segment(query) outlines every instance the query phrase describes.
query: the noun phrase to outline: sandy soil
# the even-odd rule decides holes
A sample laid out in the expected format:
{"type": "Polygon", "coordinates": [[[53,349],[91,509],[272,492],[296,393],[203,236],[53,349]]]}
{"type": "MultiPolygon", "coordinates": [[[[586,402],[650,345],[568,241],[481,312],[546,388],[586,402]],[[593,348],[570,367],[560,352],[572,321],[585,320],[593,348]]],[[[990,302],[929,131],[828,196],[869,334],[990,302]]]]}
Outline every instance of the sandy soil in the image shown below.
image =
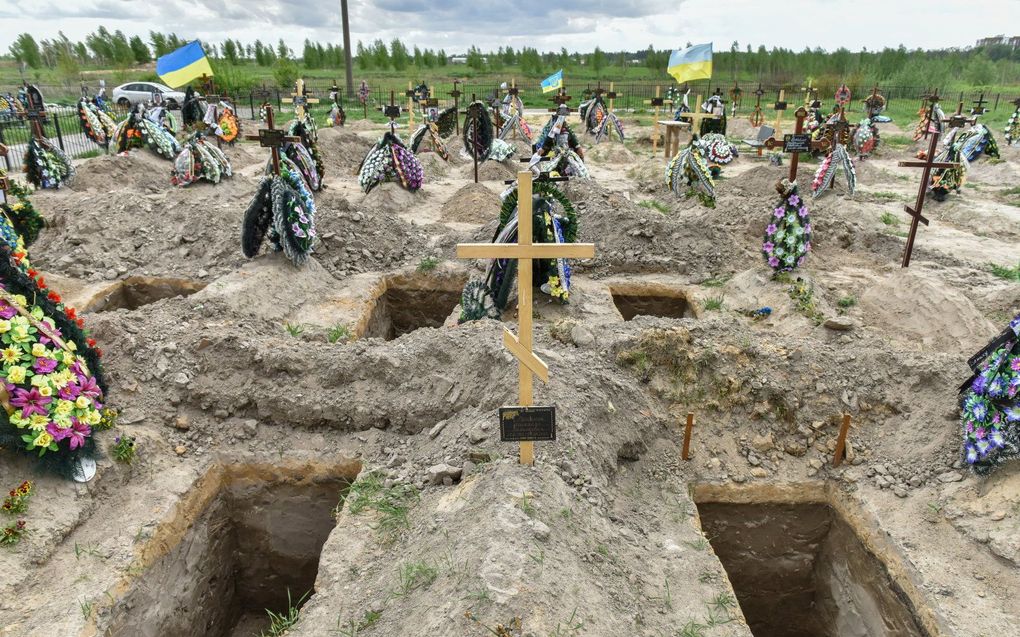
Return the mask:
{"type": "MultiPolygon", "coordinates": [[[[975,162],[965,192],[926,207],[932,225],[920,229],[911,269],[898,267],[908,220],[902,209],[916,190],[917,171],[896,166],[909,152],[884,148],[860,166],[858,194],[830,193],[810,203],[816,248],[798,275],[812,286],[817,318],[810,317],[790,298],[790,285],[772,279],[759,253],[761,237],[783,171],[745,153],[723,172],[715,210],[675,199],[662,182],[663,159],[645,143],[652,130],[624,117],[628,140],[587,150],[594,179],[565,185],[579,212],[582,240],[596,243],[596,258],[575,263],[575,285],[569,306],[537,298],[535,348],[551,368],[549,384],[536,384],[536,403],[557,405],[558,441],[538,444],[535,468],[518,466],[515,445],[499,443],[497,409],[516,402],[517,365],[500,344],[503,326],[492,320],[456,327],[456,292],[482,265],[455,260],[456,242],[491,239],[508,165],[485,163],[477,186],[453,139],[451,163],[426,156],[426,186],[415,195],[388,184],[364,196],[353,173],[381,130],[358,121],[344,130],[321,130],[327,189],[317,196],[320,241],[308,266],[298,271],[277,254],[245,260],[239,250],[240,219],[266,157],[252,142],[228,149],[237,175],[217,186],[170,187],[168,163],[144,152],[84,161],[75,187],[33,197],[50,226],[32,249],[32,260],[78,308],[94,307],[127,278],[146,288],[194,291],[187,296],[150,295],[140,307],[87,312],[87,318],[103,350],[119,425],[98,437],[104,449],[119,435],[136,436],[140,455],[129,467],[101,457],[97,477],[85,486],[34,473],[32,459],[0,452],[4,490],[29,477],[37,481],[24,543],[0,553],[0,636],[41,637],[205,634],[157,626],[231,604],[226,594],[202,594],[227,560],[202,557],[226,533],[285,538],[265,564],[289,564],[306,538],[298,517],[313,505],[295,499],[291,513],[278,518],[271,501],[234,502],[245,522],[221,527],[202,517],[222,491],[266,480],[301,486],[319,476],[348,480],[375,472],[381,501],[363,508],[341,503],[324,544],[313,590],[289,636],[491,635],[498,624],[522,623],[511,635],[751,636],[726,572],[703,530],[697,504],[711,501],[825,502],[847,519],[929,635],[1005,636],[1020,623],[1020,464],[978,479],[959,464],[955,388],[969,375],[965,360],[1020,311],[1020,285],[991,275],[989,264],[1015,266],[1020,252],[1020,208],[1008,190],[1020,182],[1020,149],[1003,148],[1003,163],[975,162]],[[640,316],[625,322],[613,297],[651,292],[686,305],[678,318],[640,316]],[[388,341],[369,336],[381,321],[425,320],[434,324],[388,341]],[[832,457],[841,414],[853,415],[848,462],[835,468],[832,457]],[[679,459],[683,417],[696,414],[690,461],[679,459]],[[747,316],[764,305],[774,310],[764,321],[747,316]],[[330,343],[335,326],[354,336],[330,343]],[[167,278],[193,283],[173,288],[167,278]]],[[[231,637],[256,634],[266,626],[246,607],[231,637]]],[[[736,140],[753,136],[745,120],[736,120],[730,133],[736,140]]],[[[804,185],[815,167],[809,160],[800,171],[804,185]]]]}

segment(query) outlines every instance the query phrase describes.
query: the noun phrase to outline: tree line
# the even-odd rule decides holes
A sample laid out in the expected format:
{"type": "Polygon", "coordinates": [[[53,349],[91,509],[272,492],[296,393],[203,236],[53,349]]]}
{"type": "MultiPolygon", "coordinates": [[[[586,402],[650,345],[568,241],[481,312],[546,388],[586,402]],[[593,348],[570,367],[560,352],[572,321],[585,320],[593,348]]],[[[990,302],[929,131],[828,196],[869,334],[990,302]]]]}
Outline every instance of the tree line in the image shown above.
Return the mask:
{"type": "MultiPolygon", "coordinates": [[[[904,86],[963,84],[975,86],[1020,84],[1020,50],[1007,45],[931,50],[909,50],[903,46],[878,51],[810,48],[797,51],[787,48],[743,45],[735,40],[729,48],[714,52],[715,76],[723,81],[762,79],[772,83],[848,81],[856,84],[874,82],[904,86]]],[[[188,42],[176,34],[150,31],[147,39],[100,27],[80,41],[72,41],[60,31],[57,38],[37,40],[29,33],[21,33],[9,48],[10,56],[31,68],[55,68],[67,79],[75,78],[83,66],[123,69],[148,63],[188,42]]],[[[621,69],[642,67],[664,75],[671,51],[650,47],[639,51],[604,52],[599,48],[586,54],[565,50],[540,52],[532,47],[501,47],[487,53],[473,45],[457,61],[478,72],[497,71],[516,66],[524,76],[539,77],[561,68],[570,71],[582,66],[596,73],[614,75],[613,66],[621,69]]],[[[207,54],[216,61],[236,66],[253,65],[272,68],[287,77],[304,69],[342,69],[345,55],[342,46],[305,39],[300,55],[281,39],[277,43],[228,39],[218,43],[202,42],[207,54]]],[[[449,65],[453,58],[445,51],[411,46],[396,38],[388,43],[378,39],[370,43],[358,42],[353,56],[360,71],[397,71],[433,69],[449,65]]]]}

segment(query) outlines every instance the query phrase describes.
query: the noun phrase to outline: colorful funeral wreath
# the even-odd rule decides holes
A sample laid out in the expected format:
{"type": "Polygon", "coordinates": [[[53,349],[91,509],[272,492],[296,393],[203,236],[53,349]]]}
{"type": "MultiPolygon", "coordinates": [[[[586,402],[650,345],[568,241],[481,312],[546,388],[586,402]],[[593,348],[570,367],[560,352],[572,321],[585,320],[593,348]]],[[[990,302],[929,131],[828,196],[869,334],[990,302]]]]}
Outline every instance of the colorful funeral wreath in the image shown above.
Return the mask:
{"type": "Polygon", "coordinates": [[[107,148],[112,138],[117,125],[111,116],[86,97],[82,97],[78,103],[78,113],[82,128],[88,138],[98,145],[107,148]]]}
{"type": "Polygon", "coordinates": [[[155,120],[147,116],[143,105],[139,105],[118,125],[113,138],[118,153],[124,153],[131,149],[146,146],[158,155],[172,161],[181,151],[181,145],[172,134],[155,120]]]}
{"type": "Polygon", "coordinates": [[[874,124],[870,118],[864,118],[858,125],[852,140],[854,148],[860,158],[864,158],[876,151],[880,143],[880,139],[878,127],[874,124]]]}
{"type": "Polygon", "coordinates": [[[1005,461],[1020,457],[1020,315],[1017,315],[1002,334],[969,361],[975,373],[961,389],[961,429],[964,461],[978,474],[986,474],[1005,461]]]}
{"type": "Polygon", "coordinates": [[[481,101],[476,101],[468,105],[463,128],[462,136],[464,147],[468,158],[475,159],[480,163],[488,159],[492,149],[492,145],[495,138],[494,127],[488,107],[481,101]]]}
{"type": "Polygon", "coordinates": [[[179,186],[187,186],[202,179],[217,185],[225,177],[232,177],[232,169],[228,158],[218,147],[206,141],[201,133],[196,133],[184,143],[181,152],[174,161],[171,177],[171,184],[179,186]]]}
{"type": "Polygon", "coordinates": [[[702,204],[710,208],[715,208],[715,197],[714,182],[701,146],[696,136],[689,145],[678,153],[667,165],[665,172],[666,185],[678,196],[688,197],[696,196],[702,204]]]}
{"type": "Polygon", "coordinates": [[[288,126],[287,135],[301,137],[301,144],[314,161],[314,167],[318,180],[318,186],[311,188],[315,191],[321,190],[322,186],[322,179],[325,175],[324,168],[324,163],[317,142],[317,130],[315,126],[314,121],[310,114],[306,114],[303,120],[292,119],[288,126]]]}
{"type": "Polygon", "coordinates": [[[789,272],[802,265],[811,249],[811,225],[806,202],[800,197],[796,183],[792,183],[787,179],[783,179],[776,187],[782,197],[771,213],[769,223],[765,230],[762,251],[767,264],[776,272],[789,272]]]}
{"type": "Polygon", "coordinates": [[[960,146],[962,156],[969,162],[974,162],[980,157],[982,153],[989,157],[998,158],[999,154],[998,146],[990,130],[984,124],[976,124],[960,136],[956,141],[960,146]]]}
{"type": "Polygon", "coordinates": [[[242,253],[250,259],[258,254],[267,234],[274,251],[281,251],[297,266],[303,265],[311,253],[315,237],[315,202],[296,165],[285,156],[280,156],[280,176],[267,174],[260,180],[254,196],[246,210],[242,226],[242,253]]]}
{"type": "Polygon", "coordinates": [[[590,174],[584,162],[583,150],[577,137],[567,122],[566,111],[555,113],[542,129],[534,145],[535,153],[532,158],[531,163],[532,167],[538,167],[540,171],[552,174],[582,178],[590,178],[590,174]]]}
{"type": "MultiPolygon", "coordinates": [[[[498,318],[507,305],[514,287],[517,268],[516,260],[492,259],[489,264],[483,279],[469,281],[462,294],[462,309],[459,323],[486,318],[498,318]]],[[[538,243],[572,243],[576,241],[578,230],[576,211],[567,197],[550,182],[536,181],[533,185],[533,242],[538,243]]],[[[568,302],[571,280],[571,268],[566,259],[544,259],[536,262],[533,272],[533,281],[543,292],[564,303],[568,302]]],[[[513,243],[517,241],[518,221],[518,192],[515,184],[504,194],[500,214],[500,222],[493,239],[493,243],[513,243]]]]}
{"type": "Polygon", "coordinates": [[[818,197],[834,185],[837,172],[842,171],[846,180],[849,194],[853,195],[856,188],[856,172],[854,162],[845,145],[838,140],[835,140],[835,145],[831,152],[826,156],[817,169],[812,182],[812,197],[818,197]]]}
{"type": "MultiPolygon", "coordinates": [[[[7,192],[7,203],[0,205],[0,209],[6,221],[10,223],[11,235],[3,237],[14,252],[19,250],[15,239],[19,238],[24,241],[24,246],[30,246],[38,237],[40,232],[45,226],[45,221],[32,204],[29,198],[30,191],[16,182],[9,181],[7,192]]],[[[6,172],[0,167],[0,181],[6,177],[6,172]]]]}
{"type": "Polygon", "coordinates": [[[707,161],[711,164],[726,165],[730,163],[737,157],[738,153],[737,147],[730,143],[726,137],[718,133],[710,133],[700,137],[700,143],[703,149],[707,161]]]}
{"type": "Polygon", "coordinates": [[[70,159],[61,149],[53,145],[47,138],[37,138],[33,136],[28,144],[25,156],[24,168],[28,181],[37,188],[48,188],[57,189],[61,186],[72,181],[75,175],[75,170],[70,159]]]}
{"type": "Polygon", "coordinates": [[[367,194],[379,184],[388,181],[394,181],[410,192],[415,192],[422,187],[424,178],[422,166],[413,152],[404,145],[394,132],[389,131],[370,150],[364,159],[359,169],[359,183],[363,191],[367,194]]]}
{"type": "Polygon", "coordinates": [[[504,140],[515,130],[526,140],[531,144],[533,133],[523,117],[524,111],[524,107],[523,102],[519,95],[515,95],[508,93],[503,99],[500,111],[504,122],[500,129],[498,137],[504,140]]]}
{"type": "Polygon", "coordinates": [[[1020,106],[1018,106],[1016,110],[1012,113],[1006,125],[1004,133],[1004,138],[1007,146],[1020,145],[1020,106]]]}
{"type": "Polygon", "coordinates": [[[70,476],[78,459],[92,456],[95,449],[92,432],[109,424],[110,413],[104,409],[106,387],[100,363],[101,353],[83,329],[84,323],[73,308],[66,306],[56,292],[48,290],[42,277],[30,267],[25,251],[20,246],[14,248],[5,240],[0,245],[0,391],[0,446],[35,453],[49,466],[70,476]]]}

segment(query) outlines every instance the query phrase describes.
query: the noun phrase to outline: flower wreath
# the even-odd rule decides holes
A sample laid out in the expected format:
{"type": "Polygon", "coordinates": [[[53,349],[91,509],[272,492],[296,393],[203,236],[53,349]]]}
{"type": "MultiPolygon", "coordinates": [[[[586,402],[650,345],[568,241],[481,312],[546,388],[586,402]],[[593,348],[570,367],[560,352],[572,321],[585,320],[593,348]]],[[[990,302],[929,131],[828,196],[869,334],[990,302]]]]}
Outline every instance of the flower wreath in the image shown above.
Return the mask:
{"type": "Polygon", "coordinates": [[[963,459],[977,474],[986,474],[1005,461],[1020,457],[1020,315],[1017,315],[1002,334],[968,362],[975,373],[961,388],[961,432],[963,440],[963,459]]]}
{"type": "Polygon", "coordinates": [[[217,136],[224,142],[230,144],[235,142],[241,132],[241,125],[240,120],[237,116],[232,105],[225,102],[221,102],[221,109],[217,123],[220,131],[217,136]]]}
{"type": "Polygon", "coordinates": [[[416,154],[430,150],[434,152],[445,161],[449,161],[449,153],[439,133],[439,128],[435,122],[428,120],[420,125],[411,138],[409,145],[412,151],[416,154]],[[422,147],[422,143],[426,138],[430,141],[427,148],[422,147]]]}
{"type": "Polygon", "coordinates": [[[846,180],[849,194],[853,195],[856,188],[856,172],[853,160],[844,144],[834,139],[835,146],[820,164],[814,176],[812,183],[812,196],[817,197],[834,186],[836,173],[841,170],[846,180]]]}
{"type": "Polygon", "coordinates": [[[974,162],[980,157],[982,153],[989,157],[998,158],[999,154],[998,144],[990,130],[984,124],[974,124],[967,132],[960,136],[956,143],[960,144],[962,156],[966,158],[968,162],[974,162]]]}
{"type": "Polygon", "coordinates": [[[414,193],[422,187],[424,178],[423,169],[415,154],[403,144],[393,131],[389,131],[369,151],[359,167],[359,183],[363,191],[367,194],[379,184],[388,181],[398,182],[403,188],[414,193]]]}
{"type": "Polygon", "coordinates": [[[37,188],[45,188],[59,189],[60,186],[73,181],[76,172],[70,159],[64,152],[45,138],[40,139],[33,136],[29,141],[25,156],[24,168],[28,181],[37,188]]]}
{"type": "Polygon", "coordinates": [[[483,101],[476,101],[468,105],[465,117],[462,136],[464,148],[469,158],[476,158],[480,164],[489,158],[495,136],[493,122],[489,110],[483,101]],[[477,136],[474,128],[477,121],[477,136]]]}
{"type": "Polygon", "coordinates": [[[310,114],[307,114],[303,120],[292,119],[288,126],[287,135],[301,137],[301,144],[314,161],[314,166],[318,184],[313,190],[318,192],[322,187],[322,179],[325,174],[324,170],[325,166],[317,143],[317,130],[315,126],[314,121],[310,114]]]}
{"type": "Polygon", "coordinates": [[[835,92],[834,98],[837,105],[842,106],[847,106],[850,102],[852,97],[852,93],[845,83],[840,86],[840,88],[835,92]]]}
{"type": "Polygon", "coordinates": [[[320,176],[317,169],[317,165],[313,157],[302,143],[286,142],[283,147],[283,155],[287,157],[294,165],[298,173],[303,179],[307,189],[314,192],[321,190],[322,185],[320,176]]]}
{"type": "Polygon", "coordinates": [[[558,113],[553,115],[541,131],[534,146],[535,152],[530,163],[531,167],[538,167],[540,171],[585,179],[590,178],[590,174],[585,164],[583,150],[577,137],[567,122],[566,114],[558,113]]]}
{"type": "Polygon", "coordinates": [[[78,103],[78,113],[82,128],[88,138],[101,147],[107,148],[114,132],[116,125],[110,116],[100,109],[90,100],[86,97],[82,97],[78,103]]]}
{"type": "Polygon", "coordinates": [[[799,195],[796,183],[792,183],[787,179],[783,179],[776,187],[782,198],[772,212],[769,224],[766,228],[762,248],[763,255],[769,266],[776,272],[789,272],[802,265],[811,249],[811,227],[808,210],[806,204],[799,195]]]}
{"type": "Polygon", "coordinates": [[[532,142],[533,136],[531,129],[523,117],[524,109],[523,101],[519,95],[515,95],[508,93],[503,99],[500,113],[501,112],[504,123],[501,127],[498,136],[501,139],[505,140],[509,134],[516,130],[522,137],[530,143],[532,142]]]}
{"type": "Polygon", "coordinates": [[[710,133],[700,137],[700,142],[705,154],[708,163],[722,165],[726,165],[732,162],[739,155],[736,146],[732,145],[725,136],[718,133],[710,133]]]}
{"type": "Polygon", "coordinates": [[[665,177],[667,185],[675,195],[686,197],[696,196],[703,205],[710,208],[715,208],[715,198],[714,181],[697,137],[695,137],[689,145],[675,156],[667,165],[665,172],[665,177]]]}
{"type": "Polygon", "coordinates": [[[78,458],[94,454],[93,431],[111,425],[112,412],[104,410],[106,387],[95,342],[82,330],[84,323],[56,292],[48,291],[43,278],[31,268],[23,251],[12,251],[6,243],[0,243],[0,327],[0,417],[0,445],[37,454],[47,465],[71,476],[78,458]]]}
{"type": "Polygon", "coordinates": [[[853,137],[853,146],[859,157],[863,159],[877,150],[880,142],[879,131],[870,118],[865,118],[859,123],[853,137]]]}
{"type": "Polygon", "coordinates": [[[315,207],[314,200],[296,166],[286,156],[280,156],[280,176],[268,174],[261,179],[243,218],[241,243],[243,254],[250,259],[257,255],[267,234],[274,251],[283,251],[296,267],[303,265],[311,253],[315,237],[315,207]]]}
{"type": "Polygon", "coordinates": [[[201,133],[195,133],[183,146],[182,150],[175,160],[171,174],[171,184],[179,186],[187,186],[202,179],[217,185],[225,177],[232,177],[232,168],[228,158],[218,147],[207,142],[201,133]]]}
{"type": "MultiPolygon", "coordinates": [[[[486,318],[498,318],[507,305],[512,292],[517,270],[517,260],[491,259],[483,280],[470,280],[462,293],[462,308],[459,323],[486,318]]],[[[533,241],[537,243],[573,243],[579,233],[575,209],[565,195],[549,182],[533,182],[533,241]],[[562,209],[562,214],[556,212],[557,203],[562,209]]],[[[568,302],[571,283],[571,269],[567,259],[544,259],[537,262],[533,271],[533,281],[543,292],[564,303],[568,302]]],[[[500,223],[495,232],[493,243],[512,243],[517,241],[518,225],[518,192],[515,184],[504,194],[500,214],[500,223]]]]}
{"type": "Polygon", "coordinates": [[[1020,145],[1020,104],[1012,114],[1007,122],[1004,133],[1004,138],[1007,146],[1020,145]]]}

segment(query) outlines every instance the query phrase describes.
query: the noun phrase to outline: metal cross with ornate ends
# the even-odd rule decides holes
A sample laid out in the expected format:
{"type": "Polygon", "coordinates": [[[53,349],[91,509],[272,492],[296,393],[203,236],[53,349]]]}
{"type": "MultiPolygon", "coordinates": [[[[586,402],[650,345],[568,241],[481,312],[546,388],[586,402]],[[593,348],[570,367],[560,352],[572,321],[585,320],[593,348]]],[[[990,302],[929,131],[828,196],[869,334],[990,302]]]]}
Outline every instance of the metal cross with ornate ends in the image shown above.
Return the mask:
{"type": "MultiPolygon", "coordinates": [[[[517,259],[518,309],[519,337],[504,328],[503,344],[519,360],[519,405],[526,408],[533,404],[532,382],[534,376],[548,383],[548,366],[533,351],[533,261],[537,259],[578,259],[595,257],[595,244],[566,243],[533,244],[532,175],[531,171],[520,171],[518,175],[518,221],[517,244],[457,244],[457,257],[467,259],[517,259]]],[[[523,440],[520,444],[520,464],[525,465],[534,465],[534,442],[523,440]]]]}
{"type": "Polygon", "coordinates": [[[291,94],[291,98],[285,98],[281,100],[284,103],[294,105],[294,110],[295,114],[299,120],[304,119],[306,112],[305,106],[309,104],[315,104],[319,103],[319,99],[306,96],[304,80],[299,78],[295,83],[296,91],[291,94]]]}
{"type": "Polygon", "coordinates": [[[749,121],[752,127],[760,127],[764,122],[764,118],[761,107],[761,99],[765,92],[762,88],[760,81],[758,87],[754,93],[756,97],[756,103],[749,117],[749,121]]]}
{"type": "Polygon", "coordinates": [[[244,137],[252,141],[259,141],[262,148],[271,148],[273,174],[277,176],[280,174],[280,149],[285,142],[300,142],[302,138],[293,136],[286,136],[284,130],[274,128],[274,113],[271,105],[266,105],[266,118],[267,128],[259,130],[257,135],[251,134],[244,137]]]}
{"type": "Polygon", "coordinates": [[[40,140],[45,137],[43,127],[43,123],[49,118],[44,104],[38,100],[39,94],[35,91],[27,91],[28,105],[23,116],[31,122],[32,129],[34,137],[40,140]]]}
{"type": "MultiPolygon", "coordinates": [[[[914,207],[907,205],[904,209],[911,218],[911,224],[901,264],[903,268],[909,267],[916,236],[919,224],[929,225],[929,220],[923,216],[922,211],[929,185],[932,170],[939,169],[951,169],[959,166],[958,162],[936,162],[935,157],[940,137],[938,134],[930,134],[927,154],[924,161],[903,161],[897,164],[901,167],[922,168],[921,181],[914,207]]],[[[956,113],[950,118],[943,120],[951,128],[958,128],[974,121],[962,116],[963,102],[960,102],[956,113]]],[[[935,108],[940,99],[937,90],[928,97],[929,107],[927,121],[931,121],[935,116],[935,108]]]]}
{"type": "Polygon", "coordinates": [[[791,135],[786,135],[781,141],[774,136],[764,142],[764,146],[770,150],[781,146],[783,152],[791,153],[789,180],[792,184],[796,184],[800,153],[827,149],[830,141],[826,139],[813,140],[810,134],[804,134],[804,122],[808,115],[807,109],[802,106],[795,113],[795,132],[791,135]]]}

